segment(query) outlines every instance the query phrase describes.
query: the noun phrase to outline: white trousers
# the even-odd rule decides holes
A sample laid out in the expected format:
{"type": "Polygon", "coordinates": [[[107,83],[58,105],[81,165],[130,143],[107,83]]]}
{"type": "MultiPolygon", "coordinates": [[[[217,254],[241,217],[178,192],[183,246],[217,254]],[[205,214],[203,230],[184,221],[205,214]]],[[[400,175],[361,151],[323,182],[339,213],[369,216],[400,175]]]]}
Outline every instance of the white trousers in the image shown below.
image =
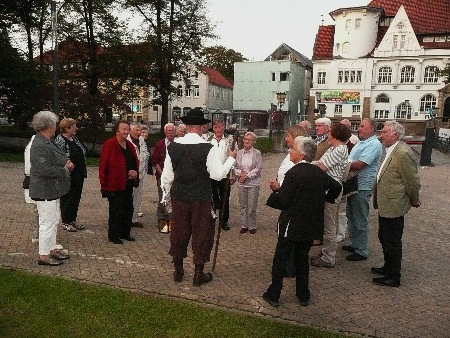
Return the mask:
{"type": "Polygon", "coordinates": [[[60,199],[49,201],[36,201],[39,217],[39,255],[49,255],[51,251],[55,249],[56,243],[57,225],[59,224],[60,216],[60,199]]]}
{"type": "Polygon", "coordinates": [[[245,187],[238,185],[238,192],[242,225],[243,228],[256,229],[256,215],[257,205],[259,194],[260,186],[245,187]]]}
{"type": "Polygon", "coordinates": [[[140,178],[139,182],[139,186],[137,188],[133,188],[133,211],[132,222],[134,223],[138,221],[138,214],[140,211],[142,203],[143,197],[144,188],[145,176],[144,178],[140,178]]]}
{"type": "Polygon", "coordinates": [[[334,264],[335,263],[335,259],[337,244],[336,238],[338,217],[339,197],[336,202],[333,204],[326,202],[324,212],[324,230],[322,251],[322,255],[321,259],[326,262],[334,264]]]}

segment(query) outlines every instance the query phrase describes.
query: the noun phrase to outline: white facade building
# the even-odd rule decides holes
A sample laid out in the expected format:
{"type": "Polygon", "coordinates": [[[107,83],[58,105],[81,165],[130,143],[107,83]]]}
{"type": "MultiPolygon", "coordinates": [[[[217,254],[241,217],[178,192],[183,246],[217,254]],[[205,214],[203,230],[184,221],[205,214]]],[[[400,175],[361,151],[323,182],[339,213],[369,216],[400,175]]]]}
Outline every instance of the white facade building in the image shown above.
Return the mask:
{"type": "Polygon", "coordinates": [[[438,74],[450,60],[450,30],[435,32],[433,27],[423,27],[417,24],[424,16],[431,15],[426,6],[431,0],[422,1],[420,7],[405,5],[407,9],[397,1],[379,0],[370,2],[369,6],[338,9],[330,13],[336,24],[332,26],[321,26],[315,42],[313,58],[313,86],[310,92],[310,104],[326,106],[326,116],[336,120],[347,118],[352,120],[355,129],[362,118],[369,117],[380,121],[379,128],[386,119],[395,119],[404,123],[411,133],[418,133],[428,118],[438,110],[432,108],[445,107],[440,111],[450,115],[450,101],[445,101],[443,77],[438,74]]]}

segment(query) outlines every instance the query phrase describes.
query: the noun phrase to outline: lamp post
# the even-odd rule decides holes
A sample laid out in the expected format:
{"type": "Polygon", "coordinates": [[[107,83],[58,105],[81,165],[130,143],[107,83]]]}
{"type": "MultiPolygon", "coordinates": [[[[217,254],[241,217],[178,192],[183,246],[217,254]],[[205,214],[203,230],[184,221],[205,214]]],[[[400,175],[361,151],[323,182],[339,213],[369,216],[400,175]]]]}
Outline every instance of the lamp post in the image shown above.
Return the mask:
{"type": "Polygon", "coordinates": [[[308,113],[308,109],[309,97],[305,97],[303,100],[304,113],[303,118],[300,118],[300,122],[307,119],[306,118],[306,117],[308,113]]]}
{"type": "Polygon", "coordinates": [[[314,110],[315,116],[316,117],[323,117],[325,114],[326,105],[321,104],[322,99],[321,96],[322,93],[318,91],[316,93],[315,91],[316,105],[316,109],[314,110]]]}
{"type": "Polygon", "coordinates": [[[277,126],[277,129],[280,130],[280,125],[281,123],[277,120],[281,119],[281,122],[284,122],[283,111],[283,106],[285,102],[286,98],[286,93],[284,92],[278,92],[277,94],[276,92],[279,109],[276,123],[277,126]]]}
{"type": "Polygon", "coordinates": [[[435,117],[436,115],[434,111],[438,109],[437,107],[431,108],[431,112],[429,122],[428,120],[426,124],[425,135],[425,139],[422,145],[421,151],[420,162],[420,166],[427,166],[431,164],[431,160],[432,150],[435,139],[435,117]]]}

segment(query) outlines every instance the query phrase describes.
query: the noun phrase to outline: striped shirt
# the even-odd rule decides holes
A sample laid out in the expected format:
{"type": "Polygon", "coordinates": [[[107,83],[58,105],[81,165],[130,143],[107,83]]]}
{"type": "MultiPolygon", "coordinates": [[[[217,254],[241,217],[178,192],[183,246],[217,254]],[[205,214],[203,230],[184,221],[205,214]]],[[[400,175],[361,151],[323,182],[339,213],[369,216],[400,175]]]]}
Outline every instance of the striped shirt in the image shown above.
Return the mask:
{"type": "Polygon", "coordinates": [[[346,145],[340,145],[336,147],[331,146],[320,159],[319,161],[328,168],[328,175],[336,180],[341,183],[342,181],[342,177],[344,173],[348,160],[348,149],[346,145]]]}

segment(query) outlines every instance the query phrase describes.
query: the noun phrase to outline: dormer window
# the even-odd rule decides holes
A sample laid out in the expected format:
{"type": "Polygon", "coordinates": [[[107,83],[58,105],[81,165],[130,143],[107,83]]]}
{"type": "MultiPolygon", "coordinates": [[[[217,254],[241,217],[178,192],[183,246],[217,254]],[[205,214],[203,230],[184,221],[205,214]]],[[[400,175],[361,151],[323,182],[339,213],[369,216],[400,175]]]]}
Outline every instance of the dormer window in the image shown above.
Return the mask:
{"type": "Polygon", "coordinates": [[[346,53],[350,52],[351,46],[352,45],[348,42],[345,42],[342,47],[342,51],[345,53],[346,53]]]}
{"type": "Polygon", "coordinates": [[[357,30],[361,29],[361,20],[362,19],[358,18],[356,19],[355,20],[355,30],[357,30]]]}
{"type": "Polygon", "coordinates": [[[397,27],[399,30],[403,30],[405,28],[405,24],[403,22],[399,22],[397,25],[397,27]]]}
{"type": "Polygon", "coordinates": [[[347,31],[351,29],[352,27],[352,19],[347,19],[346,22],[346,29],[347,31]]]}

